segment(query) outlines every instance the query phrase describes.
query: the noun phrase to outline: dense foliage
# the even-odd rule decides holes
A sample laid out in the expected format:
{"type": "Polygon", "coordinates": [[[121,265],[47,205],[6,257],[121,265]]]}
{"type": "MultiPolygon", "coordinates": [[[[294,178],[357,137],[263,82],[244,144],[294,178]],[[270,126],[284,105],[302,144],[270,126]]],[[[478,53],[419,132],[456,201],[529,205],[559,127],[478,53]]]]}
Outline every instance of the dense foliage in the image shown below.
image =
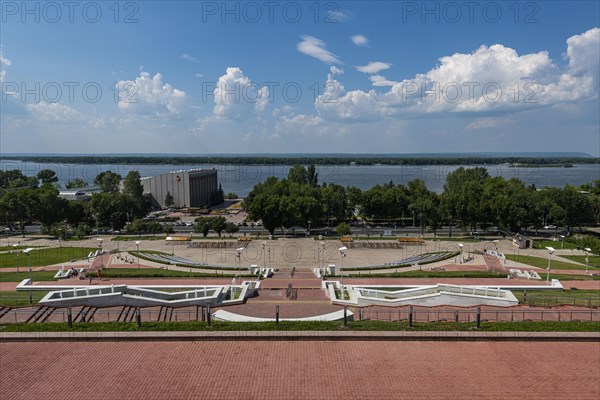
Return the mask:
{"type": "Polygon", "coordinates": [[[325,183],[321,185],[308,179],[310,169],[297,165],[290,169],[287,179],[270,178],[256,185],[244,202],[244,207],[252,220],[262,220],[264,226],[272,235],[276,229],[288,229],[295,226],[306,227],[310,224],[314,227],[326,225],[333,226],[359,219],[397,224],[404,224],[407,220],[421,227],[421,231],[428,227],[435,232],[442,225],[457,226],[474,231],[480,228],[495,226],[501,231],[509,233],[518,232],[531,226],[539,228],[548,225],[578,227],[600,221],[600,180],[578,188],[568,185],[563,188],[547,188],[539,190],[515,178],[507,180],[501,177],[490,177],[485,167],[459,168],[447,176],[443,194],[439,195],[428,190],[424,182],[418,179],[408,182],[407,186],[394,184],[376,185],[363,192],[357,188],[325,183]]]}

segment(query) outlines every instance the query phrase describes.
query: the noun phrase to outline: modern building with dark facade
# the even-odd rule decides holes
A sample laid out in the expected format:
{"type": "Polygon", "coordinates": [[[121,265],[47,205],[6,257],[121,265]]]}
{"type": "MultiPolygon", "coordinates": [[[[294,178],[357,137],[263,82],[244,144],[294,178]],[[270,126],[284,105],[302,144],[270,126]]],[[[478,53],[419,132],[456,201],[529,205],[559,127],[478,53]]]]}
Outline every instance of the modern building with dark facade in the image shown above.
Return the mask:
{"type": "Polygon", "coordinates": [[[142,178],[141,182],[144,188],[144,195],[149,196],[152,207],[165,207],[165,198],[169,192],[174,199],[174,206],[179,208],[188,207],[202,207],[208,205],[212,196],[218,189],[217,169],[198,169],[194,170],[176,171],[152,177],[142,178]]]}

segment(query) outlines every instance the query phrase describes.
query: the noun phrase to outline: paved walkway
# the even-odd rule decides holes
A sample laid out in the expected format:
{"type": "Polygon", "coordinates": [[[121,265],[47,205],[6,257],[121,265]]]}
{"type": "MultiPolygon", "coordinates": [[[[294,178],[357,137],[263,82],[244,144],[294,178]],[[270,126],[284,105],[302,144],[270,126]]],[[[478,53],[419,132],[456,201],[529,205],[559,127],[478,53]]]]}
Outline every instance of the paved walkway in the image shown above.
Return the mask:
{"type": "Polygon", "coordinates": [[[0,343],[0,397],[6,399],[85,400],[224,399],[371,399],[375,400],[404,398],[411,399],[596,399],[600,397],[600,343],[578,342],[541,342],[329,341],[250,341],[175,341],[159,344],[148,342],[77,342],[0,343]],[[79,379],[83,367],[86,379],[79,379]]]}

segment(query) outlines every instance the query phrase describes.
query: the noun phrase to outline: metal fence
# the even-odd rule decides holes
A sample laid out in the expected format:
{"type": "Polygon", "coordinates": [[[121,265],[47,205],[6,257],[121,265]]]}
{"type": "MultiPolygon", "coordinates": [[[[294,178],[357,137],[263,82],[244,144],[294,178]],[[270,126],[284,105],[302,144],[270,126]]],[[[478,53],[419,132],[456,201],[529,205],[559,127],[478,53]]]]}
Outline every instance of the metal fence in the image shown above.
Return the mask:
{"type": "MultiPolygon", "coordinates": [[[[71,308],[71,322],[136,322],[138,313],[141,322],[158,321],[185,322],[192,321],[207,321],[209,312],[208,308],[199,306],[180,309],[169,307],[137,308],[133,307],[111,308],[75,307],[71,308]]],[[[466,308],[435,307],[431,308],[419,307],[411,307],[391,308],[374,306],[353,309],[354,320],[372,320],[396,322],[412,321],[417,322],[473,322],[477,320],[478,308],[466,308]]],[[[479,317],[481,322],[561,321],[600,321],[600,309],[537,309],[526,307],[513,309],[486,309],[479,308],[479,317]]],[[[67,323],[69,319],[69,310],[65,308],[54,308],[42,306],[30,308],[0,308],[0,323],[39,323],[50,322],[67,323]]],[[[276,314],[274,306],[273,314],[265,317],[275,318],[276,314]]],[[[285,314],[280,316],[285,319],[285,314]]]]}
{"type": "MultiPolygon", "coordinates": [[[[600,310],[594,309],[573,309],[565,310],[520,308],[518,309],[480,309],[480,315],[481,321],[496,322],[546,321],[600,321],[600,310]]],[[[433,308],[421,308],[413,307],[412,312],[412,322],[474,322],[477,318],[477,308],[459,309],[445,307],[433,308]]],[[[355,310],[354,318],[360,320],[399,321],[408,321],[410,317],[411,307],[394,308],[376,307],[368,307],[355,310]]]]}
{"type": "Polygon", "coordinates": [[[554,296],[534,296],[528,295],[524,303],[529,305],[543,307],[554,307],[564,305],[584,307],[592,308],[593,307],[600,307],[600,296],[578,297],[554,296]]]}

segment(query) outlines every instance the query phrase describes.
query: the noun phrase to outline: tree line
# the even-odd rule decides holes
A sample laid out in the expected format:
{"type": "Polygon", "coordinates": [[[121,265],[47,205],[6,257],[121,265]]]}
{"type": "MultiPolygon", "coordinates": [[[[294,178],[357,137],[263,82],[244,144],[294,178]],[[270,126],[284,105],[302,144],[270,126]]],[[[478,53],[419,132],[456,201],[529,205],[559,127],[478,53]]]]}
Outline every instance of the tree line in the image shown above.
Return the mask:
{"type": "Polygon", "coordinates": [[[443,193],[438,194],[429,190],[421,179],[412,180],[405,185],[392,182],[382,185],[376,185],[364,191],[358,188],[325,183],[320,184],[313,164],[306,168],[297,164],[290,169],[286,179],[269,178],[265,181],[256,185],[244,201],[244,207],[250,220],[261,220],[265,228],[272,234],[278,229],[288,229],[296,226],[303,227],[335,226],[360,220],[402,224],[407,222],[420,227],[422,233],[427,227],[435,231],[442,226],[457,226],[463,229],[475,231],[481,228],[496,226],[500,230],[513,233],[520,232],[531,226],[540,227],[551,225],[581,228],[584,224],[595,224],[600,220],[600,179],[577,188],[568,184],[563,188],[548,188],[538,189],[533,185],[528,186],[516,178],[491,177],[484,167],[458,168],[446,177],[443,193]]]}
{"type": "Polygon", "coordinates": [[[347,165],[351,163],[358,165],[409,165],[414,166],[437,165],[494,165],[511,164],[525,166],[571,166],[575,164],[600,164],[600,158],[580,156],[536,157],[524,156],[457,156],[425,156],[395,155],[391,154],[378,156],[358,155],[306,156],[208,156],[22,156],[0,157],[0,159],[42,163],[134,165],[146,165],[150,164],[163,165],[221,164],[240,165],[308,165],[312,164],[321,165],[347,165]]]}
{"type": "MultiPolygon", "coordinates": [[[[272,235],[276,229],[302,228],[339,227],[338,232],[348,232],[345,225],[365,221],[400,225],[410,224],[435,231],[445,225],[474,231],[494,226],[506,232],[520,232],[529,227],[558,226],[579,227],[600,222],[600,179],[578,187],[567,185],[562,188],[537,188],[514,178],[491,177],[486,169],[481,167],[459,168],[447,175],[442,194],[430,191],[422,180],[416,178],[405,185],[392,182],[374,186],[367,190],[334,184],[320,183],[315,165],[294,165],[284,180],[271,177],[255,186],[243,203],[249,220],[260,221],[272,235]]],[[[66,237],[67,232],[75,232],[77,236],[88,236],[93,227],[108,227],[114,231],[126,226],[133,232],[158,232],[161,224],[142,221],[148,210],[138,172],[130,171],[125,178],[111,171],[102,172],[93,181],[102,191],[93,195],[88,202],[69,201],[59,196],[58,179],[52,170],[43,170],[33,177],[27,177],[17,170],[0,172],[0,220],[8,226],[18,227],[23,234],[25,221],[40,221],[43,231],[59,237],[66,237]]],[[[208,220],[204,218],[197,221],[194,229],[200,233],[210,230],[232,234],[237,229],[218,218],[208,220]]],[[[221,188],[218,192],[219,201],[223,200],[223,192],[221,188]]],[[[74,182],[80,186],[86,182],[74,182]]]]}
{"type": "MultiPolygon", "coordinates": [[[[6,225],[18,229],[24,234],[25,221],[40,221],[43,232],[59,237],[66,237],[68,232],[74,230],[76,235],[82,237],[90,234],[93,226],[100,227],[109,227],[113,230],[120,230],[129,222],[146,215],[147,208],[143,195],[143,189],[138,171],[130,171],[124,179],[119,175],[111,171],[102,172],[94,179],[94,184],[100,187],[101,192],[93,194],[88,202],[70,201],[59,196],[58,178],[53,170],[43,170],[33,177],[27,177],[18,170],[0,171],[0,220],[6,225]]],[[[74,184],[82,187],[88,184],[81,181],[74,184]]]]}

